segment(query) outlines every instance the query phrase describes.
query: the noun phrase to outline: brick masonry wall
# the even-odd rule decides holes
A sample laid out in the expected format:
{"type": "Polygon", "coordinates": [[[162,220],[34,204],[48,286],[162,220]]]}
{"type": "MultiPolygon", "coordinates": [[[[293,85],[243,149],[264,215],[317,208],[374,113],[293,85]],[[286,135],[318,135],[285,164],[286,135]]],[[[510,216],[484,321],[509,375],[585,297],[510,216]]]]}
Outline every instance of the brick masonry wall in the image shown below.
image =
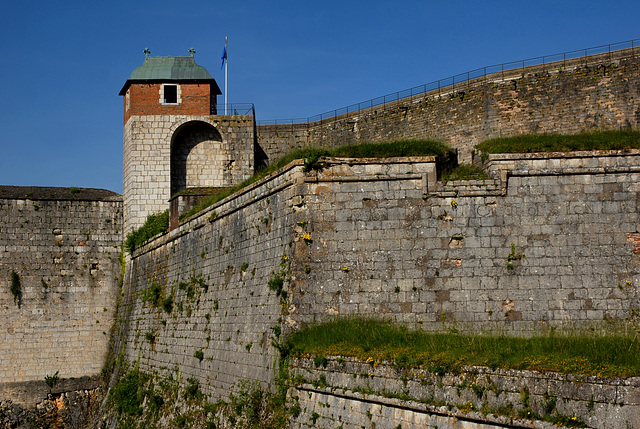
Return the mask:
{"type": "Polygon", "coordinates": [[[222,141],[220,145],[210,145],[215,149],[220,150],[214,155],[219,163],[218,169],[223,170],[215,177],[222,177],[221,181],[207,186],[230,186],[241,182],[252,175],[254,170],[254,150],[253,117],[249,115],[223,116],[151,115],[147,116],[132,116],[124,126],[124,177],[123,181],[125,233],[130,232],[133,228],[141,226],[149,214],[161,212],[168,209],[171,195],[171,160],[173,135],[184,125],[193,122],[199,122],[213,126],[220,134],[222,141]]]}
{"type": "Polygon", "coordinates": [[[257,127],[258,141],[270,160],[274,160],[294,149],[307,146],[330,147],[373,141],[386,141],[405,138],[422,138],[442,140],[460,151],[460,161],[470,162],[473,146],[489,138],[527,133],[571,133],[607,129],[640,129],[640,66],[638,62],[640,52],[636,49],[529,67],[486,76],[469,82],[377,106],[323,121],[301,124],[261,125],[257,127]]]}
{"type": "Polygon", "coordinates": [[[194,84],[176,83],[179,87],[179,104],[163,104],[161,96],[161,83],[148,84],[132,84],[129,88],[124,99],[124,124],[128,121],[131,116],[170,115],[195,115],[202,116],[211,114],[211,107],[210,84],[194,84]]]}
{"type": "Polygon", "coordinates": [[[99,376],[107,352],[110,329],[112,325],[119,286],[120,270],[118,259],[122,237],[122,202],[120,196],[102,201],[78,201],[22,199],[0,199],[0,306],[3,322],[0,331],[0,398],[28,403],[50,392],[43,380],[59,371],[59,377],[64,379],[85,377],[90,385],[96,384],[92,377],[99,376]],[[10,290],[12,271],[19,275],[21,298],[16,300],[10,290]]]}
{"type": "Polygon", "coordinates": [[[454,327],[470,330],[491,330],[517,334],[535,332],[548,324],[569,327],[603,326],[606,320],[636,320],[640,303],[640,274],[637,239],[640,154],[592,153],[498,156],[490,158],[488,167],[498,179],[433,185],[427,192],[415,165],[389,172],[376,165],[330,164],[318,175],[308,174],[300,188],[304,201],[296,216],[297,227],[292,268],[292,309],[288,318],[299,323],[318,321],[337,315],[382,317],[428,330],[445,330],[454,327]],[[304,234],[313,242],[305,243],[304,234]]]}

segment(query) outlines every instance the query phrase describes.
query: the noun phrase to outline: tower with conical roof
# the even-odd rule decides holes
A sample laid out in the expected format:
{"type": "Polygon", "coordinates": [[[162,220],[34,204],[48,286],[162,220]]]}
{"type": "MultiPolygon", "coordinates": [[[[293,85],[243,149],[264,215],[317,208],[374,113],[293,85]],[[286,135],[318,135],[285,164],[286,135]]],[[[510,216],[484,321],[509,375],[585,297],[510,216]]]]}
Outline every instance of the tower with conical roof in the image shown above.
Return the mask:
{"type": "Polygon", "coordinates": [[[232,186],[251,176],[254,170],[254,124],[253,109],[246,109],[246,115],[217,115],[217,97],[221,92],[218,85],[205,68],[196,64],[191,50],[191,56],[179,57],[151,57],[145,49],[145,62],[135,69],[118,94],[124,96],[124,160],[123,183],[125,225],[125,234],[143,224],[148,215],[168,210],[171,197],[192,188],[211,188],[232,186]]]}

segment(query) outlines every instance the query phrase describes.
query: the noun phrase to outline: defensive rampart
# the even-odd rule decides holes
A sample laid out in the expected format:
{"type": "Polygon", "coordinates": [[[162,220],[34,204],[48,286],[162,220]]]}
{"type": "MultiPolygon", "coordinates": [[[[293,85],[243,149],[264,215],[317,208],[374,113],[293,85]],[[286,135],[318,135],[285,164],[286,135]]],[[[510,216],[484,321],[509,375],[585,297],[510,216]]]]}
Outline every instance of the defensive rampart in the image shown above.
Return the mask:
{"type": "Polygon", "coordinates": [[[71,188],[35,188],[2,186],[0,191],[0,305],[3,315],[3,324],[0,330],[0,399],[10,399],[17,403],[32,404],[47,397],[47,393],[92,388],[98,383],[107,353],[110,329],[112,325],[121,275],[118,259],[122,237],[122,201],[120,196],[109,191],[71,188]],[[50,377],[51,387],[45,383],[45,377],[50,377]]]}
{"type": "Polygon", "coordinates": [[[442,140],[460,151],[460,160],[469,162],[474,145],[490,138],[528,133],[553,133],[570,134],[587,131],[601,130],[640,129],[640,68],[638,62],[639,50],[635,48],[538,65],[489,74],[458,84],[448,86],[367,108],[366,104],[356,111],[312,122],[265,125],[257,126],[258,143],[271,160],[300,147],[331,147],[364,142],[386,141],[407,138],[424,138],[442,140]]]}
{"type": "Polygon", "coordinates": [[[623,320],[638,314],[638,205],[639,153],[635,151],[628,153],[603,152],[562,154],[490,156],[485,167],[495,178],[484,181],[427,184],[414,163],[390,173],[384,163],[370,163],[353,160],[332,165],[320,173],[305,176],[301,192],[305,201],[297,215],[299,224],[292,261],[292,310],[289,317],[299,322],[311,322],[334,315],[380,316],[434,331],[453,325],[469,330],[501,330],[518,334],[535,331],[545,324],[587,326],[607,320],[623,320]],[[301,238],[306,232],[312,241],[307,246],[301,238]]]}
{"type": "Polygon", "coordinates": [[[281,325],[281,297],[277,295],[278,285],[271,290],[268,285],[281,270],[289,266],[295,219],[294,190],[301,163],[294,163],[277,174],[236,194],[134,252],[127,277],[128,296],[121,309],[129,315],[125,353],[126,360],[137,362],[142,370],[176,378],[183,382],[191,377],[197,379],[203,392],[214,397],[226,397],[238,381],[244,379],[258,380],[266,386],[272,384],[276,354],[271,344],[274,328],[281,325]]]}
{"type": "Polygon", "coordinates": [[[545,327],[606,329],[610,320],[622,325],[637,318],[640,241],[636,228],[638,220],[639,151],[489,156],[486,164],[491,180],[437,183],[434,158],[399,158],[386,160],[326,159],[322,170],[304,172],[302,162],[295,162],[277,173],[215,205],[133,253],[128,279],[129,325],[124,357],[145,371],[182,380],[195,379],[211,399],[226,397],[241,379],[257,380],[267,386],[273,384],[275,353],[271,340],[304,324],[340,315],[380,317],[433,331],[451,329],[529,334],[545,327]]]}

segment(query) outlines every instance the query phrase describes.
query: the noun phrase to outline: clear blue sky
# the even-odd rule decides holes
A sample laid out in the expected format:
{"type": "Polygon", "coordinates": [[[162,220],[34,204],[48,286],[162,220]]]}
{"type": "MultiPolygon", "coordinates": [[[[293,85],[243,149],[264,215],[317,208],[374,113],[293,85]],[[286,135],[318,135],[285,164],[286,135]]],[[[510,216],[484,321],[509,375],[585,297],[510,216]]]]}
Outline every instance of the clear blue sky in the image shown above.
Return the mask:
{"type": "Polygon", "coordinates": [[[0,38],[3,50],[0,59],[0,123],[2,151],[0,158],[0,185],[20,185],[96,187],[122,192],[122,98],[117,94],[133,69],[144,61],[144,47],[149,47],[153,56],[186,56],[190,47],[196,48],[195,58],[224,88],[224,75],[219,66],[225,36],[229,36],[229,102],[254,102],[258,119],[281,119],[306,117],[489,65],[640,38],[638,1],[453,1],[264,1],[243,2],[239,0],[215,1],[116,0],[108,1],[41,1],[29,2],[5,2],[0,19],[0,38]]]}

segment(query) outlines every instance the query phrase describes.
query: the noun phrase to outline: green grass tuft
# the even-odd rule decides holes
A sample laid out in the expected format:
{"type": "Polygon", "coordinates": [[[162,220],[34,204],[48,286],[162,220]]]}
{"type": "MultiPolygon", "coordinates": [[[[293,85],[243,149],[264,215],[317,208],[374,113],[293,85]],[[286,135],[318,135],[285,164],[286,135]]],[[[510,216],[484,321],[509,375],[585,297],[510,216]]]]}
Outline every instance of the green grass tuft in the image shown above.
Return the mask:
{"type": "Polygon", "coordinates": [[[379,361],[386,360],[402,367],[424,367],[437,373],[456,372],[462,365],[477,365],[498,368],[527,369],[599,376],[640,376],[640,339],[636,336],[565,333],[561,334],[555,333],[528,338],[512,337],[501,335],[479,334],[429,333],[382,321],[354,318],[336,320],[312,326],[293,333],[287,340],[287,346],[294,355],[310,354],[317,356],[351,356],[366,360],[370,358],[379,361]]]}
{"type": "Polygon", "coordinates": [[[126,251],[130,253],[136,248],[139,247],[151,238],[160,233],[167,231],[169,227],[169,212],[167,210],[163,212],[149,215],[142,226],[128,234],[125,240],[124,246],[126,251]]]}
{"type": "Polygon", "coordinates": [[[442,181],[469,180],[482,180],[490,178],[483,170],[479,168],[474,165],[466,164],[461,164],[451,170],[444,173],[441,178],[442,181]]]}
{"type": "Polygon", "coordinates": [[[529,135],[524,135],[491,139],[476,145],[477,149],[485,153],[520,153],[543,152],[562,152],[579,151],[636,149],[640,148],[640,131],[599,131],[601,132],[585,133],[570,135],[551,134],[529,135]]]}

